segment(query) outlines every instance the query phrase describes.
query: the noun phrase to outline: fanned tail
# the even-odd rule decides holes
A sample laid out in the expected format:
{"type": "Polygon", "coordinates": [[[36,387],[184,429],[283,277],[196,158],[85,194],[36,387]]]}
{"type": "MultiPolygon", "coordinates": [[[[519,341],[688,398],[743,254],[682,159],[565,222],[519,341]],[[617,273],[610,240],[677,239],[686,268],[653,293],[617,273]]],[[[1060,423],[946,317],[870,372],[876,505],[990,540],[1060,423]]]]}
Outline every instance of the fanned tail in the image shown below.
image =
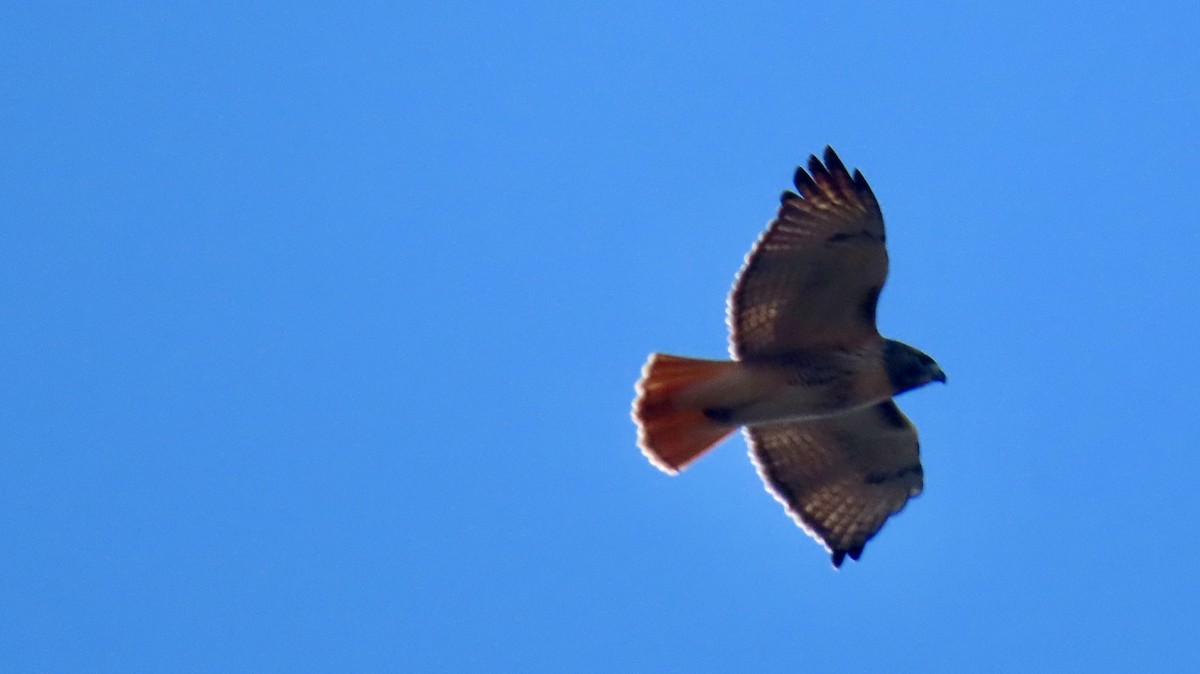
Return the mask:
{"type": "Polygon", "coordinates": [[[637,396],[634,401],[632,416],[638,428],[638,445],[653,465],[670,474],[676,473],[733,432],[738,425],[728,423],[730,408],[711,403],[715,393],[718,399],[723,389],[736,384],[729,376],[740,366],[737,362],[695,359],[657,353],[651,355],[636,386],[637,396]]]}

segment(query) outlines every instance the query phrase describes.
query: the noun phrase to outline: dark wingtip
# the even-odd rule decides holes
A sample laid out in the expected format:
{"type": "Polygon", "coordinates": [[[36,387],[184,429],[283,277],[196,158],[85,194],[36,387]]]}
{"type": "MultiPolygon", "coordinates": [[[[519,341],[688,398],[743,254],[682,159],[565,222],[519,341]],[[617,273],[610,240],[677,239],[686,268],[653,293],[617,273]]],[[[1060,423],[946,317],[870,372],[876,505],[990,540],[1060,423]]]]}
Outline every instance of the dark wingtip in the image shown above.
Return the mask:
{"type": "Polygon", "coordinates": [[[847,173],[846,167],[831,146],[827,145],[824,151],[825,165],[831,174],[840,173],[847,173]]]}
{"type": "Polygon", "coordinates": [[[793,182],[798,191],[803,195],[810,194],[818,189],[816,183],[802,165],[795,170],[793,182]]]}
{"type": "Polygon", "coordinates": [[[870,197],[873,201],[875,198],[872,190],[862,173],[857,168],[852,175],[852,181],[859,194],[870,197]]]}
{"type": "Polygon", "coordinates": [[[852,175],[852,179],[855,185],[861,188],[870,189],[863,175],[859,169],[855,169],[852,175]]]}
{"type": "Polygon", "coordinates": [[[810,155],[808,162],[808,167],[809,171],[812,175],[813,179],[819,182],[829,177],[829,172],[826,167],[816,155],[810,155]]]}
{"type": "Polygon", "coordinates": [[[808,156],[806,172],[804,165],[797,168],[792,181],[801,195],[807,198],[815,192],[833,191],[851,197],[857,192],[870,202],[874,200],[873,192],[860,171],[856,169],[852,175],[831,145],[827,145],[823,152],[823,161],[815,154],[808,156]]]}
{"type": "Polygon", "coordinates": [[[844,562],[847,555],[854,561],[858,561],[863,553],[864,545],[860,545],[846,549],[839,549],[831,551],[831,560],[833,565],[836,569],[840,569],[844,562]]]}

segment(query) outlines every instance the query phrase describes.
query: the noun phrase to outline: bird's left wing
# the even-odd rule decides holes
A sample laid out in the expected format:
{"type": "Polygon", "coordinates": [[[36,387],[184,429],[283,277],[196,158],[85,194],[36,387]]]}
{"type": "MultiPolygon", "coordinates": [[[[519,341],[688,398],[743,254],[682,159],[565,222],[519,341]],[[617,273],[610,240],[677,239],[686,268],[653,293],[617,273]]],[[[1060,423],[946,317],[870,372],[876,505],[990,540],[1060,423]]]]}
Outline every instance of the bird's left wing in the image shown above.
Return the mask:
{"type": "Polygon", "coordinates": [[[753,460],[769,491],[781,502],[796,522],[830,552],[834,566],[840,566],[846,555],[857,560],[866,542],[879,531],[885,522],[923,489],[923,470],[920,462],[916,429],[891,400],[855,411],[810,421],[756,426],[745,428],[753,460]]]}

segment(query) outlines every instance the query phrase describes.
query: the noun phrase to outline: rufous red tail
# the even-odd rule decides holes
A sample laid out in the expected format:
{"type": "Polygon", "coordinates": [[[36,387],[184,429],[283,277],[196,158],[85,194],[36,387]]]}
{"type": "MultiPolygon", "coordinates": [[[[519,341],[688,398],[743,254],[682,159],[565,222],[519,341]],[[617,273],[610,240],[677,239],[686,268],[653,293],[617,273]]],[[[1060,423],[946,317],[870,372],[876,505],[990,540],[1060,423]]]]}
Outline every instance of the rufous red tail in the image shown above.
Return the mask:
{"type": "Polygon", "coordinates": [[[658,353],[651,355],[636,386],[637,396],[634,401],[632,416],[638,427],[638,444],[651,463],[665,472],[676,473],[733,432],[737,426],[715,420],[712,408],[706,408],[689,394],[705,387],[697,385],[714,382],[738,366],[737,362],[694,359],[658,353]]]}

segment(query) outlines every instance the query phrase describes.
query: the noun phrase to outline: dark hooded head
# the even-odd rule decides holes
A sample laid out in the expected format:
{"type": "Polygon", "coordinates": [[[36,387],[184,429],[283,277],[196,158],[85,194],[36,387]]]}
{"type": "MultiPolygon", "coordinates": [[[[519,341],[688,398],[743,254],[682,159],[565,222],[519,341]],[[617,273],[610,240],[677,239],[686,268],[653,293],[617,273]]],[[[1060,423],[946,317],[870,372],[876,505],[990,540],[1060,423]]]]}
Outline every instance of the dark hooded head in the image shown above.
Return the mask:
{"type": "Polygon", "coordinates": [[[933,359],[924,353],[910,346],[894,340],[885,340],[884,358],[887,374],[896,394],[923,386],[933,381],[946,382],[946,375],[933,359]]]}

